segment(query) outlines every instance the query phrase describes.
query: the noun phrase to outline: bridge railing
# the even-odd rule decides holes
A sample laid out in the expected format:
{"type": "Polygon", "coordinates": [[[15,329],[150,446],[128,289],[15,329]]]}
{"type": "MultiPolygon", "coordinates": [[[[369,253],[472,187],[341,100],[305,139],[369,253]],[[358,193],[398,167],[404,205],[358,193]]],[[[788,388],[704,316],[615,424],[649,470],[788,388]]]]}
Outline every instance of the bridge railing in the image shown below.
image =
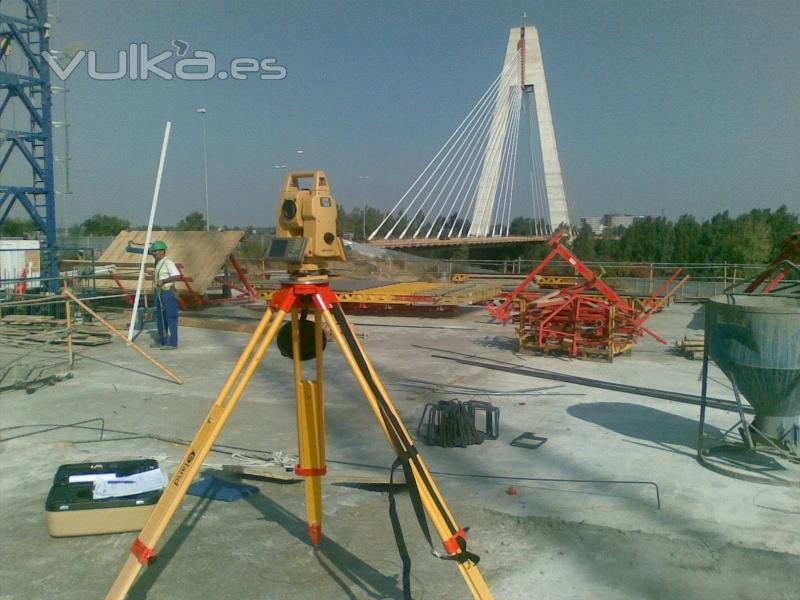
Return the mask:
{"type": "MultiPolygon", "coordinates": [[[[691,276],[689,281],[677,292],[676,297],[685,299],[704,298],[720,294],[730,286],[761,273],[768,265],[762,264],[723,263],[681,263],[585,261],[585,264],[621,293],[644,295],[653,294],[678,268],[682,269],[682,274],[691,276]]],[[[474,278],[525,277],[539,261],[518,259],[514,260],[443,260],[439,262],[442,276],[469,272],[474,278]]],[[[543,275],[562,276],[574,276],[574,270],[568,263],[555,261],[544,270],[543,275]]]]}

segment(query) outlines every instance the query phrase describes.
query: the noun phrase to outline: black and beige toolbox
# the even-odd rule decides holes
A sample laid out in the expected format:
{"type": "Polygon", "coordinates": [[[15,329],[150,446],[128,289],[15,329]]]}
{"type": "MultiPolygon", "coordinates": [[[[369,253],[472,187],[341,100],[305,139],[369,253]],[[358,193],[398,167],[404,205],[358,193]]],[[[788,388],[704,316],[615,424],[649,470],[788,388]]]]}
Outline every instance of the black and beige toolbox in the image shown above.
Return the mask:
{"type": "Polygon", "coordinates": [[[158,463],[151,459],[70,464],[61,465],[57,471],[46,501],[47,524],[50,535],[57,537],[113,533],[141,530],[161,495],[161,489],[116,497],[96,498],[94,494],[94,479],[116,477],[122,485],[128,483],[124,478],[158,469],[158,463]]]}

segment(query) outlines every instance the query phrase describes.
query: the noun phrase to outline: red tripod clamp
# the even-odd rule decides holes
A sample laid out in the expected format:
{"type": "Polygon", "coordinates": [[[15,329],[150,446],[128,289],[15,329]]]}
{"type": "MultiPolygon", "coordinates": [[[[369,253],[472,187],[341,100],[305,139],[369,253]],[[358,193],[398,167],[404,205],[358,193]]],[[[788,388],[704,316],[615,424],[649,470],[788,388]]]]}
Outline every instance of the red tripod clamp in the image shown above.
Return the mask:
{"type": "Polygon", "coordinates": [[[293,308],[307,308],[307,298],[312,297],[317,297],[318,301],[317,303],[320,308],[330,308],[335,304],[339,304],[339,300],[335,293],[331,290],[328,282],[320,283],[289,282],[282,284],[281,288],[273,297],[270,303],[270,308],[288,312],[293,308]]]}

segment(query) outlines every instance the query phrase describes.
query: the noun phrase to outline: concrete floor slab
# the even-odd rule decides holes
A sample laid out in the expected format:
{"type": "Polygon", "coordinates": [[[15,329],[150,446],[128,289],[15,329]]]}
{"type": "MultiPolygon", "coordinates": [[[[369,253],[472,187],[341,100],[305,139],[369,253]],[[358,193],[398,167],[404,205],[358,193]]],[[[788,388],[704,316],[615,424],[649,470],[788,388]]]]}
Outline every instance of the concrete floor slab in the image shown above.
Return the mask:
{"type": "MultiPolygon", "coordinates": [[[[452,318],[352,317],[367,337],[363,343],[406,423],[414,431],[425,403],[445,399],[489,399],[501,409],[501,439],[462,449],[419,446],[460,524],[471,527],[470,548],[482,556],[481,567],[497,598],[751,598],[764,595],[780,599],[796,598],[800,584],[800,490],[759,485],[713,473],[695,462],[699,407],[471,366],[437,356],[469,356],[563,374],[698,394],[701,363],[677,356],[652,340],[643,339],[632,355],[610,364],[517,354],[513,329],[492,323],[477,309],[452,318]],[[548,439],[537,450],[509,446],[509,442],[525,431],[548,439]]],[[[61,463],[153,457],[171,473],[183,453],[178,441],[191,439],[247,340],[247,334],[182,328],[180,350],[155,355],[187,380],[185,386],[174,385],[122,344],[80,350],[74,379],[27,394],[19,390],[0,394],[0,499],[1,599],[102,598],[126,556],[135,533],[58,539],[48,536],[43,504],[56,469],[61,463]],[[95,429],[65,428],[22,437],[50,426],[103,418],[106,429],[103,442],[95,429]]],[[[159,561],[140,578],[129,597],[176,600],[194,598],[285,599],[402,598],[399,560],[390,529],[386,493],[336,485],[324,486],[325,538],[318,552],[307,544],[303,485],[252,481],[261,492],[232,504],[187,497],[162,541],[159,561]]],[[[297,452],[291,363],[271,350],[226,428],[206,466],[218,468],[238,460],[229,453],[297,452]]],[[[328,346],[326,388],[329,472],[384,474],[393,457],[338,348],[328,346]]],[[[417,528],[406,494],[400,494],[401,516],[412,557],[414,598],[469,598],[469,593],[453,565],[433,558],[417,528]]],[[[677,304],[651,319],[652,328],[672,341],[703,328],[699,306],[677,304]]],[[[712,367],[709,395],[733,400],[728,379],[712,367]]],[[[734,413],[709,409],[708,423],[723,431],[735,422],[734,413]]]]}

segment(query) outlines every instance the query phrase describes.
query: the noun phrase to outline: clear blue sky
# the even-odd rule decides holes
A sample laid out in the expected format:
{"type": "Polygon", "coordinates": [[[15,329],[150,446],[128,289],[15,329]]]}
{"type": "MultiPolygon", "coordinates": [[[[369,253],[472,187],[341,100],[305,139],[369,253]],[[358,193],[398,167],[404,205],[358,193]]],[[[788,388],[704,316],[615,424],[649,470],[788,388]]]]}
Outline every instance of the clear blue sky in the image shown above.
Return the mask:
{"type": "MultiPolygon", "coordinates": [[[[154,55],[178,37],[195,49],[214,51],[219,65],[237,57],[275,57],[289,72],[283,81],[94,81],[87,78],[85,62],[69,80],[73,189],[69,221],[77,222],[95,213],[116,214],[137,223],[146,223],[164,122],[171,119],[173,127],[157,221],[169,225],[193,210],[204,211],[200,107],[207,107],[211,223],[272,225],[282,175],[273,165],[327,170],[338,201],[349,209],[367,201],[380,208],[391,207],[501,69],[509,28],[520,25],[523,9],[539,31],[567,193],[578,217],[619,212],[707,217],[726,208],[735,214],[754,208],[800,207],[800,2],[645,1],[384,2],[149,1],[50,1],[58,14],[52,37],[54,49],[68,44],[96,50],[102,66],[111,67],[118,51],[132,42],[149,42],[154,55]]],[[[526,205],[517,197],[515,215],[526,205]]]]}

